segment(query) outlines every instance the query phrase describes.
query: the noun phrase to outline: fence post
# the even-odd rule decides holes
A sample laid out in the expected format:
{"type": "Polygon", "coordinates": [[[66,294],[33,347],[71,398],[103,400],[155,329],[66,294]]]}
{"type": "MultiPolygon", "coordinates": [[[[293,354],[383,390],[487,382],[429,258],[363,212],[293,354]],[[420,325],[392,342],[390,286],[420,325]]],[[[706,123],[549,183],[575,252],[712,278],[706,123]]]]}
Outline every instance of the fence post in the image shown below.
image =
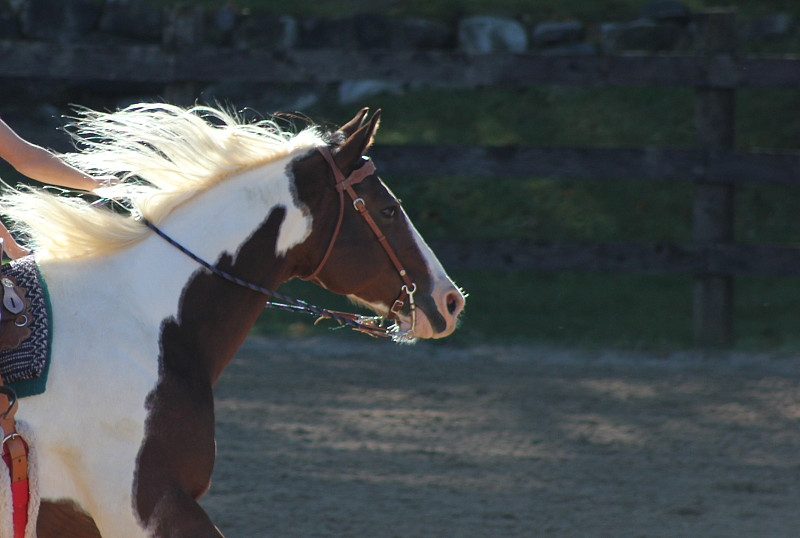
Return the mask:
{"type": "MultiPolygon", "coordinates": [[[[733,343],[734,276],[708,271],[695,275],[693,313],[695,342],[700,345],[725,346],[733,343]]],[[[734,241],[734,201],[735,191],[733,183],[714,182],[712,177],[696,182],[694,193],[693,222],[694,243],[702,248],[734,241]]],[[[695,89],[695,103],[696,140],[698,147],[705,149],[709,155],[715,150],[734,148],[735,132],[735,89],[717,87],[709,80],[707,85],[695,89]]],[[[698,52],[707,56],[709,66],[714,56],[735,54],[736,46],[736,12],[732,8],[699,13],[697,19],[697,42],[698,52]]]]}
{"type": "MultiPolygon", "coordinates": [[[[203,34],[203,21],[204,13],[201,7],[184,4],[179,4],[165,9],[166,23],[163,30],[162,40],[165,49],[173,51],[183,51],[198,47],[202,44],[203,34]]],[[[198,82],[181,80],[172,82],[166,85],[164,92],[164,100],[170,103],[185,106],[193,105],[197,99],[199,91],[198,82]]]]}

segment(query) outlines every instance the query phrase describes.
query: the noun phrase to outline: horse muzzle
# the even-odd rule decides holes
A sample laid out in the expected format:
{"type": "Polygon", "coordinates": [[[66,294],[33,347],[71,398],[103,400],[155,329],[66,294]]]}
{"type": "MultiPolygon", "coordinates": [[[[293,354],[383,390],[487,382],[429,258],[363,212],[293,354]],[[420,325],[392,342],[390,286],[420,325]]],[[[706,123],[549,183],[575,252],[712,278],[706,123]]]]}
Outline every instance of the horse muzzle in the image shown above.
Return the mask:
{"type": "Polygon", "coordinates": [[[464,308],[466,300],[465,294],[450,282],[447,286],[435,287],[433,293],[424,297],[417,297],[416,315],[404,313],[398,316],[397,324],[400,333],[407,334],[409,338],[430,339],[443,338],[450,335],[457,328],[459,317],[464,308]]]}

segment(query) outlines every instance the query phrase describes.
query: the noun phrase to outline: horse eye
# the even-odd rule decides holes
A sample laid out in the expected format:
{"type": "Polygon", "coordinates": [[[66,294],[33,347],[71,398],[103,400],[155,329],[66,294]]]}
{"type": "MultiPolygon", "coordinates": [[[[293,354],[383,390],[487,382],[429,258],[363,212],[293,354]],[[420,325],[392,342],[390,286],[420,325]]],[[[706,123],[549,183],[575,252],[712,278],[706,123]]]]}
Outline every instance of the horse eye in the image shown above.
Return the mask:
{"type": "Polygon", "coordinates": [[[396,206],[391,206],[381,210],[381,214],[385,219],[389,220],[393,220],[397,215],[398,211],[396,206]]]}

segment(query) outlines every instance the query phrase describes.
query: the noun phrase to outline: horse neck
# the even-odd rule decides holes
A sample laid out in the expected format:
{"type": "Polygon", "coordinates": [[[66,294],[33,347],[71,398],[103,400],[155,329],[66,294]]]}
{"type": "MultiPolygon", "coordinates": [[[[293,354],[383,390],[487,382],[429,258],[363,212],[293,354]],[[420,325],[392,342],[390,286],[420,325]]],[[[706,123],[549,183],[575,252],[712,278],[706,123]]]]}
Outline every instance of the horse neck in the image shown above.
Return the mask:
{"type": "MultiPolygon", "coordinates": [[[[292,258],[286,254],[292,247],[304,241],[310,232],[310,219],[294,201],[285,166],[267,165],[228,179],[176,210],[162,225],[163,231],[182,245],[221,270],[249,282],[271,289],[291,277],[292,258]]],[[[160,273],[149,277],[171,289],[172,313],[154,321],[159,322],[162,357],[168,355],[180,363],[185,356],[188,362],[179,367],[199,368],[214,383],[229,362],[263,309],[266,299],[264,295],[212,274],[159,237],[153,236],[142,244],[136,259],[148,259],[161,266],[160,273]]]]}

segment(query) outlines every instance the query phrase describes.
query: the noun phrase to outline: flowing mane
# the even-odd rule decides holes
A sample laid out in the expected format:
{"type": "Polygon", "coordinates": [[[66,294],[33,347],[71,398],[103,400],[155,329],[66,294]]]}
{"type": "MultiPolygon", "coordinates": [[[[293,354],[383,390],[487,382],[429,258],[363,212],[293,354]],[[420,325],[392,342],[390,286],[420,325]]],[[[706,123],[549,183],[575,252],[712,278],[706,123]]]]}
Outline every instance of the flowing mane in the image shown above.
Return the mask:
{"type": "MultiPolygon", "coordinates": [[[[317,128],[308,128],[297,134],[287,133],[272,121],[246,122],[236,115],[214,108],[199,106],[187,109],[164,104],[136,104],[111,114],[80,109],[73,135],[82,151],[62,156],[67,162],[88,173],[99,177],[113,175],[123,180],[118,184],[99,191],[105,197],[131,200],[134,210],[157,224],[175,208],[198,193],[241,171],[288,157],[325,143],[317,128]]],[[[91,205],[81,198],[58,196],[40,189],[23,188],[9,191],[0,198],[0,210],[15,221],[15,228],[27,236],[26,244],[34,248],[40,258],[75,258],[100,255],[128,247],[147,235],[147,228],[134,218],[91,205]]]]}

